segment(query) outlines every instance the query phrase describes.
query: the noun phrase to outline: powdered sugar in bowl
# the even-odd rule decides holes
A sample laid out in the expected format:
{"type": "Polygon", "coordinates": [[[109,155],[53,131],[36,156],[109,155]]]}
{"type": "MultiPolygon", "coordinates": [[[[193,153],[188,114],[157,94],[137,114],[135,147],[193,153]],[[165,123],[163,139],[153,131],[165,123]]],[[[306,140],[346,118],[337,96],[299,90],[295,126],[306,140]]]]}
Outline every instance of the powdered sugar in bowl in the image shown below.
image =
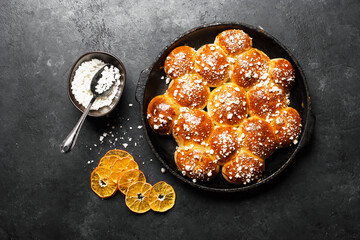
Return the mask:
{"type": "MultiPolygon", "coordinates": [[[[116,106],[119,101],[125,86],[126,78],[126,71],[124,66],[120,60],[115,56],[109,53],[97,51],[87,53],[82,56],[76,61],[71,70],[68,80],[68,95],[71,101],[80,111],[84,111],[88,102],[87,98],[92,97],[84,87],[84,83],[87,88],[87,80],[92,78],[98,68],[100,68],[105,64],[109,64],[113,66],[117,73],[116,76],[116,81],[117,81],[109,95],[102,99],[97,99],[98,103],[94,102],[95,106],[90,110],[88,115],[91,116],[98,117],[103,116],[111,112],[116,106]],[[91,67],[88,71],[85,69],[91,67]]],[[[90,83],[88,87],[90,90],[90,83]]]]}

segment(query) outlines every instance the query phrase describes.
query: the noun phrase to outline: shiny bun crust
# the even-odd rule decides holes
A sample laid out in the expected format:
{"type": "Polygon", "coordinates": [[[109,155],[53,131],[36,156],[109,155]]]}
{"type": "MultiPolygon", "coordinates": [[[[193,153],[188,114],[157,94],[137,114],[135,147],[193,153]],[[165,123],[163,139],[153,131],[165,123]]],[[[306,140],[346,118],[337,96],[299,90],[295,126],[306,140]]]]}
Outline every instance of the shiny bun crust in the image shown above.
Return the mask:
{"type": "Polygon", "coordinates": [[[254,117],[252,117],[247,119],[241,124],[240,129],[241,134],[240,136],[242,145],[247,149],[253,154],[263,159],[265,159],[272,155],[276,149],[277,145],[276,138],[273,127],[269,123],[264,120],[254,117]]]}
{"type": "Polygon", "coordinates": [[[229,182],[235,184],[241,184],[245,185],[256,180],[260,178],[265,168],[265,163],[262,159],[255,156],[246,150],[242,150],[237,154],[228,162],[223,166],[222,170],[222,174],[225,179],[229,182]]]}
{"type": "Polygon", "coordinates": [[[248,101],[246,96],[246,92],[240,87],[235,84],[231,83],[227,83],[213,90],[210,94],[208,103],[207,108],[209,115],[214,122],[219,125],[226,125],[237,126],[247,117],[248,111],[248,101]]]}
{"type": "Polygon", "coordinates": [[[153,131],[161,135],[168,135],[172,132],[172,128],[174,120],[176,119],[179,114],[179,108],[170,98],[165,95],[159,95],[152,99],[148,106],[147,112],[147,116],[148,122],[153,131]]]}
{"type": "Polygon", "coordinates": [[[182,107],[180,110],[180,114],[177,120],[174,121],[173,136],[180,147],[181,146],[192,143],[199,144],[205,144],[214,128],[213,124],[211,120],[206,112],[202,110],[192,109],[182,107]]]}
{"type": "Polygon", "coordinates": [[[193,48],[186,46],[182,46],[175,48],[166,58],[164,65],[164,70],[167,75],[168,76],[173,79],[174,79],[183,75],[187,73],[191,73],[193,70],[195,51],[193,48]]]}
{"type": "Polygon", "coordinates": [[[204,84],[202,78],[197,74],[186,74],[172,81],[166,93],[173,98],[179,105],[183,107],[196,108],[202,109],[206,106],[210,92],[210,88],[204,84]]]}
{"type": "Polygon", "coordinates": [[[210,136],[208,143],[211,153],[215,157],[215,161],[220,165],[223,165],[231,159],[236,152],[240,147],[240,142],[239,133],[236,128],[228,126],[217,126],[214,130],[210,136]]]}
{"type": "Polygon", "coordinates": [[[236,58],[233,67],[233,73],[231,79],[231,81],[235,83],[239,86],[244,88],[245,90],[249,89],[259,82],[268,79],[268,71],[270,59],[267,55],[258,49],[253,48],[241,54],[236,58]]]}
{"type": "Polygon", "coordinates": [[[300,134],[301,130],[301,119],[298,112],[294,109],[290,107],[286,108],[285,108],[275,120],[272,124],[274,126],[275,132],[275,133],[279,147],[288,147],[293,144],[297,144],[298,142],[298,138],[300,134]]]}
{"type": "Polygon", "coordinates": [[[177,148],[175,152],[175,162],[178,168],[182,173],[185,177],[185,175],[192,179],[195,183],[197,180],[202,181],[208,181],[214,178],[218,174],[219,170],[219,165],[215,163],[214,159],[207,149],[201,146],[190,145],[189,147],[186,146],[177,148]]]}
{"type": "Polygon", "coordinates": [[[281,58],[276,58],[278,59],[273,59],[270,61],[269,76],[272,82],[276,84],[286,92],[289,92],[293,85],[295,81],[295,72],[291,64],[288,60],[281,58]]]}
{"type": "Polygon", "coordinates": [[[222,48],[214,44],[207,44],[198,49],[195,55],[195,72],[201,75],[210,87],[216,87],[221,85],[229,79],[229,75],[230,69],[226,54],[222,48]]]}
{"type": "Polygon", "coordinates": [[[286,93],[276,85],[269,85],[262,87],[256,87],[248,91],[249,107],[249,111],[252,116],[257,116],[267,120],[267,121],[271,121],[275,117],[279,116],[281,110],[287,106],[286,101],[286,93]]]}
{"type": "Polygon", "coordinates": [[[252,48],[252,40],[249,35],[244,32],[245,31],[234,29],[230,30],[228,30],[224,31],[217,35],[217,36],[214,43],[219,46],[223,48],[229,55],[234,55],[239,54],[243,52],[252,48]]]}

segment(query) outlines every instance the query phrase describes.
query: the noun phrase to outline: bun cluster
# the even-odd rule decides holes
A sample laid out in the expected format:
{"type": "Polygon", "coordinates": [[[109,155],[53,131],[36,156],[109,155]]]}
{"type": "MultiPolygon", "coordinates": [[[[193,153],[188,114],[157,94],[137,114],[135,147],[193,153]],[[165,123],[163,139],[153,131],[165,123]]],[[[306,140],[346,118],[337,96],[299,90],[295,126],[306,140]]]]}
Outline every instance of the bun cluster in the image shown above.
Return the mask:
{"type": "Polygon", "coordinates": [[[234,184],[247,184],[260,179],[265,168],[265,160],[274,153],[277,148],[288,147],[293,144],[297,144],[301,129],[301,121],[299,113],[289,106],[289,93],[295,80],[295,73],[290,61],[281,58],[271,59],[263,52],[252,47],[252,38],[242,30],[233,29],[221,32],[215,39],[214,44],[206,44],[196,50],[188,46],[177,47],[168,55],[164,63],[164,70],[168,77],[172,80],[165,94],[157,96],[151,100],[148,106],[147,115],[148,122],[153,131],[162,135],[172,135],[179,146],[174,155],[176,164],[180,172],[194,181],[211,181],[220,171],[227,181],[234,184]]]}

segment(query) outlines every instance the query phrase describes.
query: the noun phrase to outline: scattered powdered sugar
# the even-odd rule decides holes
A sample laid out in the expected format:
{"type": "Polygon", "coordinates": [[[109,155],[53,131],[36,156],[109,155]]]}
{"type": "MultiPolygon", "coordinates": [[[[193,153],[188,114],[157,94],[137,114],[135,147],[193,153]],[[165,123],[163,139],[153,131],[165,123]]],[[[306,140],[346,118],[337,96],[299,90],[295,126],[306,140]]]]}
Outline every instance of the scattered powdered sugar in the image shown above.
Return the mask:
{"type": "MultiPolygon", "coordinates": [[[[72,82],[71,83],[71,90],[75,98],[79,103],[86,108],[93,96],[90,87],[93,76],[106,64],[104,62],[98,59],[92,59],[92,60],[84,62],[80,65],[76,71],[72,82]]],[[[103,107],[110,105],[115,97],[120,84],[120,73],[118,68],[111,66],[108,70],[104,70],[102,79],[105,76],[98,88],[97,92],[101,92],[105,91],[109,81],[115,81],[114,85],[112,89],[108,95],[96,99],[90,110],[97,110],[103,107]],[[110,79],[110,75],[114,77],[110,79]]]]}

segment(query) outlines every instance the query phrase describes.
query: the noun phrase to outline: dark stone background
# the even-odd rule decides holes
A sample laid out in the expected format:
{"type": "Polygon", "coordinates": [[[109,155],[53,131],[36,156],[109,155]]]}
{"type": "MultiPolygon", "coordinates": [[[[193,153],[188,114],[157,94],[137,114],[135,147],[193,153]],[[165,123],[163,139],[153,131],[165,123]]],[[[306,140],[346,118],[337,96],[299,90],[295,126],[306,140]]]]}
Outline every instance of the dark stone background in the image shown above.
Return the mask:
{"type": "MultiPolygon", "coordinates": [[[[359,96],[360,22],[360,1],[181,1],[108,1],[104,0],[76,1],[6,1],[0,2],[0,79],[1,132],[0,149],[0,239],[137,239],[360,239],[360,165],[359,152],[360,124],[359,96]],[[162,174],[160,162],[154,157],[143,136],[143,130],[136,127],[140,124],[139,107],[134,98],[139,72],[153,62],[160,50],[181,33],[203,24],[224,21],[242,22],[262,27],[289,48],[303,67],[311,91],[313,111],[317,119],[315,131],[309,146],[303,150],[294,163],[278,180],[260,191],[248,194],[213,194],[200,191],[184,184],[168,173],[162,174]],[[132,214],[127,208],[120,193],[108,200],[101,200],[90,189],[90,173],[105,152],[114,147],[108,142],[99,145],[99,135],[111,131],[111,126],[115,126],[114,135],[134,138],[127,150],[133,154],[151,184],[163,179],[173,186],[177,194],[176,206],[164,215],[151,212],[141,215],[132,214]],[[80,117],[80,113],[70,102],[66,93],[66,80],[71,66],[81,54],[94,50],[105,50],[117,55],[124,62],[128,75],[125,92],[116,110],[109,117],[87,119],[74,149],[69,155],[60,154],[59,145],[80,117]]],[[[115,145],[130,141],[121,140],[115,145]]]]}

